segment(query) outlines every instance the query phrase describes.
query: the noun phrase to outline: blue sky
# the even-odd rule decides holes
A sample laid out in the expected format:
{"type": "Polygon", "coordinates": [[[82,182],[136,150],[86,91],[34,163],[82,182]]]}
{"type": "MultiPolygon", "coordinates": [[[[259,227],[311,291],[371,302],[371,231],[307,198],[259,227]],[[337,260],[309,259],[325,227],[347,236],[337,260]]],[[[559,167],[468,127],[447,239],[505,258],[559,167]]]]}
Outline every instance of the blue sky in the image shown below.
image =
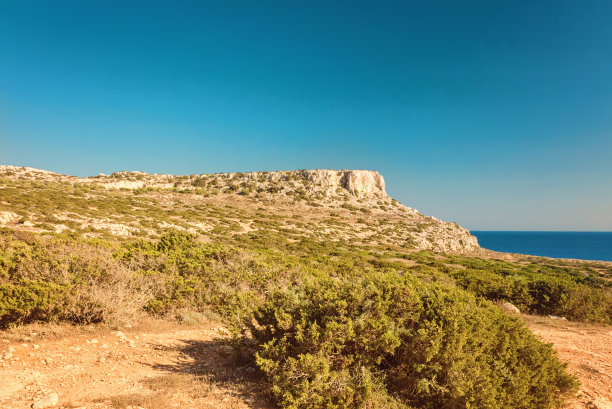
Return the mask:
{"type": "Polygon", "coordinates": [[[606,1],[359,1],[216,1],[115,1],[0,1],[0,163],[30,166],[83,176],[126,170],[182,174],[209,172],[318,168],[378,169],[386,178],[388,192],[400,201],[423,212],[476,229],[559,230],[612,230],[612,2],[606,1]]]}

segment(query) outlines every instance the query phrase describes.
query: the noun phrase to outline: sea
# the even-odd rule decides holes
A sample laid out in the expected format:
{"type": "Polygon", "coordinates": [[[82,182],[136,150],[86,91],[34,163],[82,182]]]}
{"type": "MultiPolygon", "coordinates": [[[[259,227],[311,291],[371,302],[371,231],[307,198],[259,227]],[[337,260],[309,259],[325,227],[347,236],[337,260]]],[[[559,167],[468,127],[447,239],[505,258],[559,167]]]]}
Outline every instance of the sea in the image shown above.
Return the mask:
{"type": "Polygon", "coordinates": [[[612,261],[612,232],[555,232],[533,231],[470,231],[477,238],[480,246],[495,251],[524,254],[557,258],[564,258],[590,260],[599,260],[612,261]]]}

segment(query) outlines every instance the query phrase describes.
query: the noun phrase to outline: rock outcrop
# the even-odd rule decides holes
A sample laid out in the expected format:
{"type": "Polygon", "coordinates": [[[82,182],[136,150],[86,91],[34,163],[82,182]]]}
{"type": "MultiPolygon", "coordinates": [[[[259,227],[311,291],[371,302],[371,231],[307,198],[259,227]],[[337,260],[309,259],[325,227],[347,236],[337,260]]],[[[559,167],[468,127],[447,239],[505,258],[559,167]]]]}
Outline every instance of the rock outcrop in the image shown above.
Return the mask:
{"type": "Polygon", "coordinates": [[[13,212],[9,211],[0,211],[0,225],[4,225],[13,223],[19,220],[19,215],[13,212]]]}
{"type": "Polygon", "coordinates": [[[386,196],[384,179],[378,172],[366,170],[343,170],[339,171],[333,170],[300,170],[301,175],[311,183],[322,188],[327,195],[334,195],[340,188],[346,190],[355,196],[386,196]]]}
{"type": "Polygon", "coordinates": [[[352,170],[344,171],[341,179],[342,187],[346,189],[355,195],[365,194],[363,195],[376,194],[386,195],[385,188],[385,183],[383,178],[377,171],[352,170]]]}

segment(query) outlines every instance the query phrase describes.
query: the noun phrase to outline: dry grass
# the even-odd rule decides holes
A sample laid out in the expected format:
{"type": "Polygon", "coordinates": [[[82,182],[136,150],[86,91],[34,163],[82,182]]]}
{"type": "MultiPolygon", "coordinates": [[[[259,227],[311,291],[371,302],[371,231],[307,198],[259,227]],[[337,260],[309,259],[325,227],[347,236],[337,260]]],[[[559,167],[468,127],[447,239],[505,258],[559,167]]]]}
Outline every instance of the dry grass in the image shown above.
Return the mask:
{"type": "MultiPolygon", "coordinates": [[[[168,401],[165,393],[159,392],[153,392],[155,393],[139,394],[131,394],[112,397],[110,400],[113,408],[122,409],[137,407],[142,407],[148,409],[167,409],[172,408],[168,401]]],[[[101,403],[107,400],[100,400],[101,403]]],[[[181,391],[177,391],[179,394],[181,391]]]]}
{"type": "Polygon", "coordinates": [[[0,337],[10,342],[33,342],[41,340],[55,340],[78,334],[85,333],[92,336],[109,330],[105,324],[83,326],[73,325],[65,323],[50,323],[36,322],[28,324],[19,326],[0,331],[0,337]]]}
{"type": "Polygon", "coordinates": [[[72,315],[74,321],[85,320],[85,323],[103,322],[112,327],[119,327],[127,325],[132,325],[142,319],[144,315],[142,308],[152,297],[155,284],[150,277],[142,277],[122,266],[116,264],[108,273],[104,280],[92,286],[84,287],[78,287],[78,291],[71,297],[64,310],[69,320],[72,315]]]}

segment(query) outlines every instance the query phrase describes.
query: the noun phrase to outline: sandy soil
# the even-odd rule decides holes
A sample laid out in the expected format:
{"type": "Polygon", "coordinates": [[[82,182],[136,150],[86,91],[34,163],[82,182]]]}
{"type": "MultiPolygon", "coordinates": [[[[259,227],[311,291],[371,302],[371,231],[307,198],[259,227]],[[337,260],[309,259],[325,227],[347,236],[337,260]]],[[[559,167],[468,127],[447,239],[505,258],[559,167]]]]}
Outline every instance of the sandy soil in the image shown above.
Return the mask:
{"type": "Polygon", "coordinates": [[[59,408],[138,408],[155,409],[178,408],[273,408],[259,386],[254,369],[238,363],[231,348],[220,340],[220,329],[211,324],[194,327],[179,327],[172,325],[163,328],[131,329],[121,332],[100,328],[76,328],[65,326],[49,328],[26,327],[17,333],[0,333],[0,395],[0,408],[54,407],[59,408]],[[58,402],[52,406],[55,393],[58,402]],[[41,334],[40,329],[51,333],[41,334]]]}
{"type": "Polygon", "coordinates": [[[579,378],[581,385],[579,397],[570,403],[569,407],[579,409],[612,409],[612,327],[569,322],[562,319],[544,317],[524,316],[527,326],[539,337],[545,342],[552,343],[561,360],[568,363],[568,370],[579,378]]]}
{"type": "MultiPolygon", "coordinates": [[[[205,408],[227,409],[234,408],[273,409],[273,405],[264,391],[254,369],[236,359],[230,347],[223,343],[223,329],[213,323],[194,326],[181,326],[159,322],[142,327],[127,329],[120,332],[101,327],[39,326],[27,326],[15,331],[0,332],[0,408],[54,407],[59,408],[126,408],[130,409],[205,408]]],[[[563,320],[542,317],[524,316],[528,326],[544,341],[553,343],[561,359],[568,363],[568,370],[577,375],[582,383],[580,395],[568,405],[573,409],[612,409],[612,327],[571,323],[563,320]]]]}

